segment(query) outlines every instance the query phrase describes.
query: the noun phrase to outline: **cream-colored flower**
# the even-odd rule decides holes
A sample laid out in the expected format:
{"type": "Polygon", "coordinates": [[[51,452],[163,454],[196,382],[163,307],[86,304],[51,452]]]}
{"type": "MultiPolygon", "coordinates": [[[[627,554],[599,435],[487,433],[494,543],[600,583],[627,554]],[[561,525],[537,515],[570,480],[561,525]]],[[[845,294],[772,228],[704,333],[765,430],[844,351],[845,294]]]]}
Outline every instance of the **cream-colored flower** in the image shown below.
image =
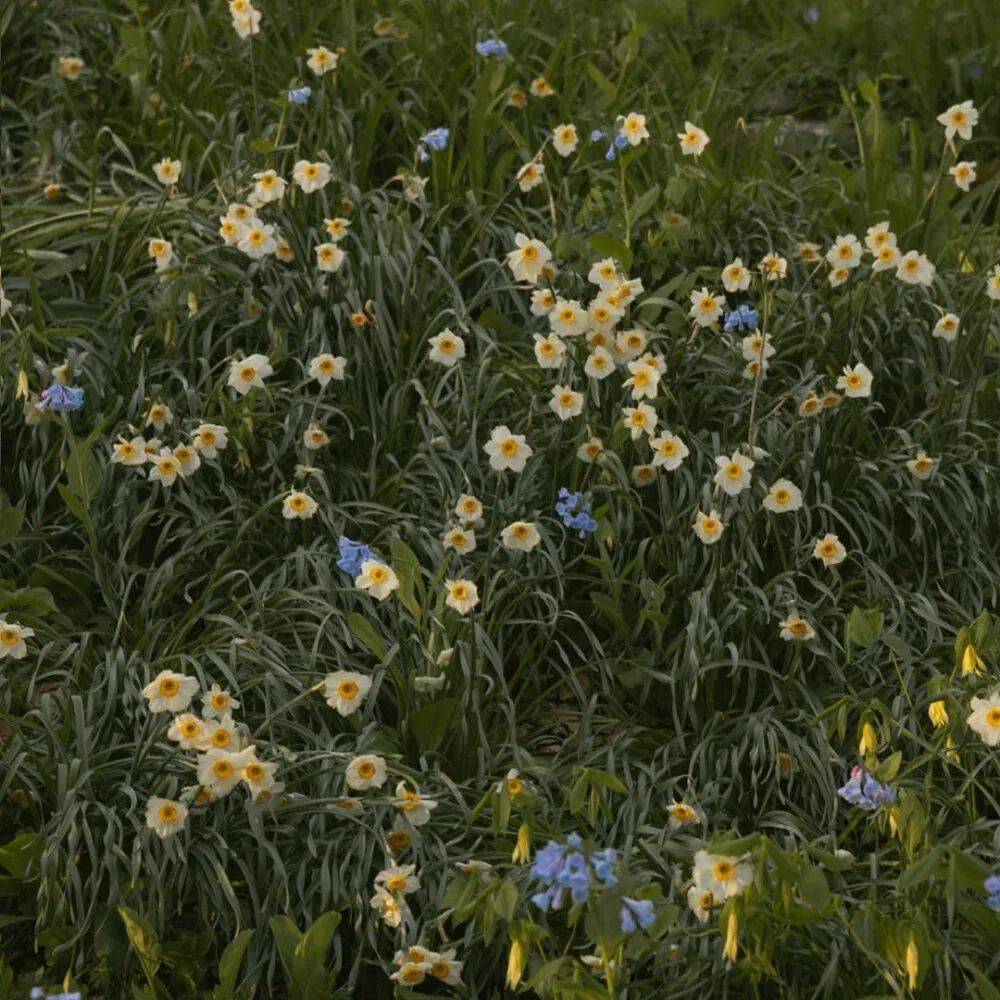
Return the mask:
{"type": "Polygon", "coordinates": [[[346,237],[351,223],[349,219],[341,217],[324,219],[324,224],[326,231],[330,238],[331,242],[339,242],[346,237]]]}
{"type": "Polygon", "coordinates": [[[162,185],[167,186],[175,185],[178,181],[182,170],[182,162],[179,160],[172,160],[169,158],[164,158],[159,162],[153,165],[153,170],[157,179],[162,185]]]}
{"type": "Polygon", "coordinates": [[[641,359],[636,361],[628,362],[627,367],[632,376],[624,381],[623,387],[630,387],[632,398],[638,400],[646,398],[651,399],[657,395],[660,372],[656,366],[641,359]]]}
{"type": "Polygon", "coordinates": [[[566,346],[560,338],[554,334],[543,336],[536,333],[534,337],[534,353],[539,367],[543,369],[558,369],[563,362],[566,352],[566,346]]]}
{"type": "Polygon", "coordinates": [[[160,797],[153,796],[147,800],[146,813],[146,826],[163,839],[181,831],[185,824],[188,813],[188,807],[181,802],[160,797]]]}
{"type": "Polygon", "coordinates": [[[329,50],[323,45],[307,49],[308,58],[306,65],[316,76],[321,76],[336,69],[339,61],[338,54],[329,50]]]}
{"type": "Polygon", "coordinates": [[[814,637],[815,632],[811,624],[796,614],[789,614],[786,618],[779,622],[780,636],[786,641],[808,641],[814,637]]]}
{"type": "Polygon", "coordinates": [[[385,760],[378,755],[361,755],[351,760],[347,766],[345,777],[349,788],[356,791],[363,791],[373,787],[381,787],[387,777],[387,769],[385,760]]]}
{"type": "Polygon", "coordinates": [[[693,879],[696,886],[703,890],[708,890],[719,900],[726,900],[743,892],[753,880],[753,867],[749,862],[741,858],[713,854],[700,849],[694,856],[693,879]]]}
{"type": "Polygon", "coordinates": [[[632,440],[638,439],[642,433],[651,437],[655,434],[657,419],[656,412],[652,406],[646,403],[641,403],[634,407],[623,407],[624,424],[630,433],[632,440]]]}
{"type": "Polygon", "coordinates": [[[873,374],[863,363],[859,363],[854,366],[845,366],[837,380],[836,388],[843,390],[846,397],[853,398],[865,398],[870,397],[873,383],[873,374]]]}
{"type": "Polygon", "coordinates": [[[772,252],[768,252],[761,260],[758,266],[765,281],[775,281],[786,278],[787,273],[787,263],[786,259],[772,252]]]}
{"type": "Polygon", "coordinates": [[[454,512],[455,514],[463,524],[474,524],[482,518],[483,512],[483,506],[480,500],[474,496],[466,494],[461,494],[456,504],[454,512]]]}
{"type": "Polygon", "coordinates": [[[0,660],[8,657],[12,659],[23,659],[27,653],[25,639],[33,637],[35,633],[33,629],[15,622],[8,621],[4,618],[0,618],[0,660]]]}
{"type": "Polygon", "coordinates": [[[229,692],[223,689],[216,683],[202,697],[202,713],[205,719],[209,719],[224,716],[241,707],[239,702],[234,699],[229,692]]]}
{"type": "Polygon", "coordinates": [[[677,134],[683,154],[698,157],[703,153],[710,140],[706,132],[689,121],[685,121],[684,131],[677,134]]]}
{"type": "Polygon", "coordinates": [[[375,560],[365,560],[361,566],[361,573],[355,580],[355,586],[366,591],[378,600],[383,602],[399,585],[399,579],[391,567],[375,560]]]}
{"type": "Polygon", "coordinates": [[[737,257],[722,270],[721,279],[724,287],[727,292],[733,293],[748,290],[751,277],[749,270],[744,266],[741,258],[737,257]]]}
{"type": "Polygon", "coordinates": [[[798,487],[787,479],[779,479],[771,486],[768,494],[763,501],[764,508],[776,514],[795,511],[801,508],[803,503],[802,494],[798,487]]]}
{"type": "Polygon", "coordinates": [[[328,184],[331,178],[331,169],[328,164],[321,162],[312,162],[305,160],[299,160],[293,166],[293,180],[305,194],[313,193],[320,190],[328,184]]]}
{"type": "Polygon", "coordinates": [[[588,377],[602,380],[610,375],[615,369],[615,362],[614,357],[610,351],[603,347],[596,347],[588,356],[584,364],[584,372],[588,377]]]}
{"type": "Polygon", "coordinates": [[[938,319],[933,330],[933,336],[950,343],[956,339],[960,323],[960,318],[956,315],[952,313],[946,313],[938,319]]]}
{"type": "Polygon", "coordinates": [[[949,173],[953,178],[955,183],[958,188],[965,192],[969,191],[972,183],[974,183],[977,178],[975,161],[960,161],[949,169],[949,173]]]}
{"type": "Polygon", "coordinates": [[[602,439],[596,438],[591,438],[583,443],[577,451],[577,455],[578,459],[588,464],[595,462],[605,450],[602,439]]]}
{"type": "Polygon", "coordinates": [[[255,182],[253,194],[259,204],[264,204],[279,201],[283,198],[286,188],[286,182],[272,169],[256,173],[252,176],[255,182]]]}
{"type": "Polygon", "coordinates": [[[475,550],[477,542],[475,531],[464,527],[450,529],[442,536],[445,549],[449,548],[461,555],[475,550]]]}
{"type": "Polygon", "coordinates": [[[719,541],[726,526],[715,509],[707,515],[699,510],[696,515],[696,521],[693,528],[698,538],[705,544],[713,544],[719,541]]]}
{"type": "Polygon", "coordinates": [[[310,377],[317,380],[324,389],[331,380],[344,381],[347,360],[343,357],[325,353],[312,359],[308,372],[310,377]]]}
{"type": "Polygon", "coordinates": [[[187,710],[199,687],[199,680],[168,670],[162,670],[142,691],[143,696],[147,699],[149,710],[154,713],[165,711],[180,713],[187,710]]]}
{"type": "Polygon", "coordinates": [[[945,127],[945,137],[949,140],[953,138],[956,133],[964,140],[971,139],[972,129],[978,122],[979,115],[971,100],[966,100],[949,108],[937,117],[937,121],[945,127]]]}
{"type": "Polygon", "coordinates": [[[560,156],[567,157],[576,151],[579,141],[576,126],[572,124],[560,124],[553,129],[552,138],[553,147],[560,156]]]}
{"type": "MultiPolygon", "coordinates": [[[[619,134],[625,137],[630,146],[636,147],[642,140],[650,138],[650,134],[646,126],[646,116],[637,112],[630,112],[620,122],[618,129],[619,134]]],[[[706,136],[705,141],[708,141],[706,136]]]]}
{"type": "Polygon", "coordinates": [[[832,533],[828,533],[816,541],[813,552],[814,558],[821,560],[826,568],[840,564],[846,559],[847,551],[836,535],[832,533]]]}
{"type": "Polygon", "coordinates": [[[461,579],[459,580],[445,580],[444,584],[446,593],[445,604],[464,616],[480,602],[477,586],[473,581],[461,579]]]}
{"type": "MultiPolygon", "coordinates": [[[[411,791],[404,781],[397,783],[393,805],[402,812],[410,825],[415,827],[424,825],[430,820],[430,812],[438,805],[437,801],[427,796],[423,796],[417,791],[411,791]]],[[[385,888],[396,891],[387,883],[385,888]]]]}
{"type": "Polygon", "coordinates": [[[524,165],[516,172],[515,179],[517,180],[519,189],[523,192],[527,192],[538,186],[543,182],[545,169],[544,164],[539,157],[524,165]]]}
{"type": "Polygon", "coordinates": [[[327,675],[324,680],[325,697],[328,705],[344,717],[351,715],[359,708],[370,690],[372,683],[371,678],[358,672],[341,670],[327,675]]]}
{"type": "Polygon", "coordinates": [[[715,324],[722,315],[725,304],[725,297],[713,295],[706,287],[690,292],[691,307],[688,314],[694,321],[697,326],[705,327],[715,324]]]}
{"type": "Polygon", "coordinates": [[[928,260],[926,256],[916,251],[911,251],[900,257],[896,270],[897,278],[907,284],[917,284],[928,286],[932,284],[936,271],[934,265],[928,260]]]}
{"type": "Polygon", "coordinates": [[[428,339],[430,344],[429,359],[433,362],[446,367],[452,367],[466,355],[465,343],[462,338],[456,335],[448,328],[428,339]]]}
{"type": "Polygon", "coordinates": [[[508,470],[518,473],[523,470],[528,459],[533,454],[533,450],[527,444],[524,436],[511,433],[507,426],[501,425],[492,430],[490,438],[484,446],[484,450],[489,456],[490,467],[496,471],[508,470]]]}
{"type": "Polygon", "coordinates": [[[543,269],[551,260],[552,256],[551,252],[542,242],[528,237],[522,233],[518,233],[515,238],[516,248],[507,254],[506,261],[516,281],[525,281],[532,284],[536,283],[543,269]]]}
{"type": "Polygon", "coordinates": [[[920,450],[915,458],[906,462],[907,468],[914,477],[920,480],[926,480],[930,479],[936,469],[937,461],[927,455],[925,451],[920,450]]]}
{"type": "Polygon", "coordinates": [[[241,395],[246,395],[252,388],[265,388],[263,379],[273,374],[273,369],[266,355],[254,354],[242,360],[232,360],[228,380],[228,385],[233,388],[241,395]]]}
{"type": "Polygon", "coordinates": [[[304,447],[309,450],[317,450],[323,447],[329,443],[329,438],[325,431],[315,423],[311,423],[304,433],[303,438],[304,447]]]}
{"type": "Polygon", "coordinates": [[[338,271],[342,266],[346,256],[336,243],[324,243],[317,245],[314,249],[317,267],[321,272],[332,273],[338,271]]]}
{"type": "Polygon", "coordinates": [[[530,522],[517,521],[504,528],[501,533],[502,544],[507,550],[530,551],[536,547],[541,541],[541,536],[535,524],[530,522]]]}
{"type": "Polygon", "coordinates": [[[203,423],[198,426],[193,435],[193,444],[205,458],[212,459],[216,458],[219,451],[225,450],[228,444],[228,432],[226,428],[220,425],[203,423]]]}
{"type": "Polygon", "coordinates": [[[828,250],[826,257],[829,263],[836,269],[854,269],[861,264],[863,251],[861,244],[853,233],[836,237],[833,246],[828,250]]]}
{"type": "Polygon", "coordinates": [[[673,471],[680,467],[684,460],[689,454],[689,449],[681,439],[664,428],[660,435],[651,438],[650,443],[653,453],[652,464],[657,467],[661,467],[668,471],[673,471]]]}
{"type": "Polygon", "coordinates": [[[282,511],[284,519],[311,519],[319,508],[316,501],[305,493],[298,491],[293,491],[285,497],[282,507],[282,511]]]}
{"type": "Polygon", "coordinates": [[[150,481],[159,481],[163,486],[168,487],[173,485],[179,476],[184,475],[182,465],[174,456],[173,451],[164,447],[151,461],[151,466],[148,477],[150,481]]]}
{"type": "Polygon", "coordinates": [[[145,439],[137,435],[130,440],[120,437],[113,447],[111,462],[131,466],[143,465],[147,460],[147,456],[145,452],[145,439]]]}
{"type": "Polygon", "coordinates": [[[579,415],[582,411],[584,400],[582,393],[574,390],[568,385],[557,385],[552,388],[552,397],[549,403],[549,408],[563,421],[579,415]]]}
{"type": "Polygon", "coordinates": [[[251,746],[237,752],[214,748],[208,750],[198,758],[197,775],[199,783],[210,791],[214,799],[229,794],[243,779],[243,771],[247,765],[255,756],[255,748],[251,746]]]}
{"type": "Polygon", "coordinates": [[[968,726],[981,737],[986,744],[991,747],[1000,746],[1000,690],[996,690],[985,699],[975,697],[971,699],[971,713],[966,720],[968,726]]]}
{"type": "Polygon", "coordinates": [[[727,495],[736,496],[751,485],[751,471],[755,465],[753,460],[737,451],[730,456],[716,456],[717,471],[714,477],[714,481],[727,495]]]}

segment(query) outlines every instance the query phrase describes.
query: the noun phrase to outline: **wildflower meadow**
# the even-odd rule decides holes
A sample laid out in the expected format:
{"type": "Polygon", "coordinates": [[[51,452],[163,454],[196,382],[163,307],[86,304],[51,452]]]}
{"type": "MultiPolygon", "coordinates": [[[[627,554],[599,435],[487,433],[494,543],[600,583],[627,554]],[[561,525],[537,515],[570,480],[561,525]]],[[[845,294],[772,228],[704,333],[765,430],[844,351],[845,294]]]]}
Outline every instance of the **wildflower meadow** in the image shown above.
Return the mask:
{"type": "Polygon", "coordinates": [[[1000,21],[986,0],[778,3],[773,0],[472,1],[20,0],[0,7],[0,158],[0,997],[75,1000],[331,1000],[335,998],[1000,998],[1000,21]]]}

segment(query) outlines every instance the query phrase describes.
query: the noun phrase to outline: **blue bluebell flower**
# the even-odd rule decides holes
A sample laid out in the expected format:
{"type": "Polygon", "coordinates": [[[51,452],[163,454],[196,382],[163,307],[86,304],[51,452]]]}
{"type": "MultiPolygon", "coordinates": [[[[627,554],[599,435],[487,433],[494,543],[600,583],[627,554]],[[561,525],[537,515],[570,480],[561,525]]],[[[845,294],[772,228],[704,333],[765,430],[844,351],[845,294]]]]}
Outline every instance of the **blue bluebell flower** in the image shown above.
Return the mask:
{"type": "Polygon", "coordinates": [[[618,879],[613,872],[613,866],[617,858],[617,852],[612,848],[606,848],[602,850],[592,852],[589,860],[598,879],[607,887],[617,884],[618,879]]]}
{"type": "Polygon", "coordinates": [[[640,927],[645,929],[652,925],[655,920],[655,912],[654,903],[650,900],[641,900],[628,897],[624,897],[619,913],[620,926],[623,933],[629,934],[633,933],[640,927]]]}
{"type": "Polygon", "coordinates": [[[309,86],[304,86],[300,88],[287,91],[287,99],[290,104],[303,105],[307,104],[311,95],[312,91],[309,86]]]}
{"type": "Polygon", "coordinates": [[[361,567],[364,562],[372,560],[380,561],[368,546],[360,542],[353,541],[341,535],[338,541],[339,553],[340,557],[337,562],[337,567],[348,573],[352,578],[361,574],[361,567]]]}
{"type": "Polygon", "coordinates": [[[581,492],[571,492],[564,487],[559,490],[559,498],[555,506],[556,511],[560,516],[565,526],[579,532],[579,537],[583,538],[597,530],[597,522],[591,514],[591,504],[589,500],[585,500],[581,492]]]}
{"type": "Polygon", "coordinates": [[[478,54],[484,57],[489,57],[504,58],[507,54],[509,46],[501,40],[493,37],[477,43],[475,47],[478,54]]]}
{"type": "Polygon", "coordinates": [[[606,888],[618,882],[612,870],[617,854],[612,848],[587,852],[579,835],[572,833],[566,839],[565,845],[551,841],[537,852],[531,875],[544,883],[546,887],[531,896],[532,902],[541,909],[547,911],[560,909],[568,892],[574,903],[580,905],[587,901],[593,888],[595,877],[606,888]]]}
{"type": "Polygon", "coordinates": [[[439,152],[443,151],[447,148],[450,136],[450,129],[446,127],[438,127],[424,134],[420,139],[417,146],[417,155],[420,162],[427,162],[430,157],[428,150],[439,152]]]}
{"type": "Polygon", "coordinates": [[[878,781],[859,766],[852,767],[850,780],[838,790],[838,795],[846,801],[868,811],[873,811],[885,806],[893,804],[896,800],[896,795],[894,790],[878,781]]]}
{"type": "Polygon", "coordinates": [[[83,408],[85,400],[85,390],[80,387],[71,387],[65,386],[55,383],[41,392],[41,401],[35,405],[38,410],[44,410],[49,409],[60,412],[73,412],[83,408]]]}
{"type": "Polygon", "coordinates": [[[603,140],[608,135],[603,129],[593,129],[589,135],[589,142],[594,143],[603,140]]]}
{"type": "Polygon", "coordinates": [[[808,24],[814,24],[818,22],[820,15],[819,9],[812,5],[803,12],[803,20],[808,24]]]}
{"type": "Polygon", "coordinates": [[[724,327],[725,331],[741,330],[754,331],[757,327],[759,314],[757,310],[743,302],[736,310],[728,312],[725,318],[724,327]]]}
{"type": "Polygon", "coordinates": [[[422,136],[420,141],[425,144],[434,151],[443,151],[447,148],[450,136],[450,129],[446,127],[438,127],[426,133],[422,136]]]}
{"type": "Polygon", "coordinates": [[[988,895],[987,904],[994,911],[1000,912],[1000,875],[993,875],[986,878],[984,882],[984,888],[988,895]]]}

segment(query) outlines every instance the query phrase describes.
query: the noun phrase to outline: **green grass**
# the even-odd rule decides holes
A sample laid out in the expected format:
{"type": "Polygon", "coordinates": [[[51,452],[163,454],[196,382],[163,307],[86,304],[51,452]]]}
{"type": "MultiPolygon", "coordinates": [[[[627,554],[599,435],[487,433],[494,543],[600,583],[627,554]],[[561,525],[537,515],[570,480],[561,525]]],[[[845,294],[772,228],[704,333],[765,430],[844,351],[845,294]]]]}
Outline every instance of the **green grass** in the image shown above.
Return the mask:
{"type": "MultiPolygon", "coordinates": [[[[965,725],[970,700],[1000,683],[1000,322],[985,280],[1000,257],[996,17],[985,2],[903,2],[891,11],[821,2],[813,25],[799,6],[754,2],[514,3],[262,4],[262,31],[251,44],[236,38],[225,3],[52,3],[2,11],[3,286],[14,307],[0,323],[0,616],[35,629],[25,659],[0,659],[0,994],[63,983],[89,997],[389,997],[395,950],[409,943],[458,948],[465,985],[404,991],[471,997],[995,996],[1000,926],[982,888],[1000,849],[997,752],[965,725]],[[629,471],[647,456],[620,426],[621,376],[586,383],[579,337],[560,376],[535,365],[531,334],[546,329],[502,262],[519,231],[545,241],[559,262],[558,291],[586,301],[589,263],[611,253],[646,287],[630,317],[667,361],[656,410],[692,451],[681,469],[637,490],[629,471]],[[243,705],[236,715],[288,792],[268,810],[248,809],[244,791],[192,809],[184,832],[163,842],[144,828],[148,796],[195,796],[194,754],[166,740],[167,714],[151,715],[140,690],[163,668],[227,686],[243,705]],[[620,852],[635,891],[659,893],[657,925],[632,939],[610,984],[585,970],[579,955],[622,946],[610,904],[545,917],[528,899],[538,886],[511,854],[523,823],[536,849],[573,831],[620,852]],[[365,751],[386,756],[394,783],[405,776],[440,803],[401,862],[416,864],[422,883],[405,933],[387,929],[367,903],[397,814],[378,793],[358,820],[335,816],[347,759],[365,751]],[[765,322],[778,350],[756,394],[728,334],[690,331],[689,298],[737,255],[751,266],[772,249],[789,258],[788,280],[769,288],[765,322]],[[328,161],[335,180],[317,195],[293,189],[265,213],[292,245],[295,262],[251,261],[218,239],[218,216],[268,167],[288,179],[298,158],[328,161]],[[158,399],[174,410],[163,441],[180,444],[203,419],[229,428],[229,448],[168,490],[109,460],[112,443],[158,399]],[[862,271],[838,289],[797,258],[796,247],[882,222],[938,267],[930,289],[862,271]],[[753,858],[756,883],[703,925],[685,904],[694,852],[707,845],[753,858]],[[898,791],[895,827],[838,799],[867,721],[879,740],[863,762],[898,791]],[[366,541],[392,562],[405,587],[378,605],[336,567],[338,536],[366,541]],[[38,394],[64,359],[87,394],[84,410],[26,425],[17,374],[38,394]],[[950,182],[937,114],[967,98],[981,111],[972,140],[959,146],[979,175],[968,195],[950,182]],[[874,394],[806,420],[797,403],[860,359],[875,373],[874,394]],[[716,457],[747,443],[752,413],[759,461],[752,490],[732,500],[711,491],[716,457]],[[651,140],[612,164],[585,137],[632,109],[646,113],[651,140]],[[311,688],[338,668],[370,673],[376,684],[359,713],[342,719],[311,688]],[[567,160],[545,148],[546,184],[523,195],[512,179],[558,122],[576,122],[581,148],[567,160]],[[460,493],[476,494],[487,508],[475,553],[446,553],[440,542],[460,493]],[[535,450],[523,474],[492,473],[482,449],[493,426],[506,423],[535,450]],[[343,201],[352,221],[343,270],[321,279],[311,251],[343,201]],[[559,486],[588,491],[601,527],[585,542],[564,529],[553,508],[559,486]],[[418,137],[441,124],[453,130],[448,148],[423,166],[425,199],[406,199],[396,172],[413,170],[418,137]],[[240,398],[225,386],[231,357],[257,351],[275,366],[265,389],[240,398]],[[760,509],[764,487],[782,476],[804,489],[803,509],[777,518],[760,509]],[[466,360],[447,371],[427,361],[427,339],[447,326],[466,339],[466,360]],[[442,580],[458,575],[477,582],[482,603],[466,618],[444,608],[442,580]],[[305,376],[310,359],[325,350],[348,358],[348,378],[323,391],[305,376]],[[529,555],[501,548],[499,530],[517,518],[537,521],[544,541],[529,555]],[[563,424],[547,408],[556,381],[586,390],[585,414],[563,424]],[[715,507],[729,524],[720,543],[706,548],[691,531],[695,511],[715,507]],[[345,46],[335,83],[305,69],[306,48],[345,46]],[[281,499],[296,484],[320,503],[314,520],[284,521],[281,499]],[[690,118],[712,136],[701,159],[681,158],[674,136],[690,118]],[[827,571],[810,554],[827,530],[844,540],[849,559],[827,571]],[[816,627],[811,643],[784,643],[776,625],[793,608],[816,627]],[[180,265],[162,280],[145,249],[153,236],[172,240],[180,265]],[[557,94],[511,109],[506,95],[543,73],[557,94]],[[675,797],[697,804],[705,825],[672,831],[667,808],[675,797]],[[165,155],[185,163],[177,193],[166,197],[151,168],[165,155]],[[904,465],[921,447],[941,461],[931,481],[914,480],[904,465]],[[938,307],[962,317],[953,345],[931,337],[938,307]],[[473,43],[495,32],[511,47],[503,63],[476,56],[473,43]],[[491,792],[513,767],[533,790],[515,801],[491,792]],[[529,955],[518,991],[504,986],[513,941],[529,955]],[[61,54],[80,55],[88,69],[75,84],[52,72],[61,54]],[[579,462],[576,448],[594,434],[610,451],[599,465],[579,462]],[[305,452],[301,433],[314,420],[331,435],[328,449],[305,452]],[[289,919],[316,932],[298,967],[289,919]],[[738,961],[721,958],[726,925],[739,920],[738,961]],[[482,883],[454,867],[472,857],[495,866],[482,883]],[[306,82],[314,89],[307,108],[288,105],[284,92],[306,82]],[[406,38],[375,36],[376,15],[391,16],[406,38]],[[987,672],[967,677],[959,667],[972,644],[987,672]],[[934,729],[927,706],[943,698],[951,722],[934,729]],[[919,950],[916,986],[907,985],[906,946],[919,950]],[[444,676],[443,688],[421,693],[419,676],[444,676]],[[360,332],[348,317],[365,308],[374,321],[360,332]]],[[[759,282],[728,301],[764,302],[759,282]]]]}

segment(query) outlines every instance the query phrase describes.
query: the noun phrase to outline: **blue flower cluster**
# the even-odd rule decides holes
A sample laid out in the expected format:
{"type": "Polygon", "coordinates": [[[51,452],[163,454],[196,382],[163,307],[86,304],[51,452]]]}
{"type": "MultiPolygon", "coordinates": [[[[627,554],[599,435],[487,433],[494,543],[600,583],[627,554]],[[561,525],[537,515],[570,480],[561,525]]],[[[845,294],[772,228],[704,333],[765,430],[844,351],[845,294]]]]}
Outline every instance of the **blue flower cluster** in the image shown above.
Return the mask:
{"type": "Polygon", "coordinates": [[[36,408],[43,411],[47,409],[60,412],[73,412],[83,408],[85,399],[85,390],[82,388],[68,387],[55,382],[53,385],[42,391],[40,402],[36,404],[36,408]]]}
{"type": "Polygon", "coordinates": [[[361,567],[364,562],[373,560],[382,562],[367,545],[341,536],[338,541],[339,551],[338,568],[348,573],[352,578],[361,575],[361,567]]]}
{"type": "Polygon", "coordinates": [[[622,932],[628,934],[634,933],[639,927],[645,929],[652,925],[655,920],[655,908],[652,900],[640,900],[625,896],[618,914],[622,932]]]}
{"type": "Polygon", "coordinates": [[[878,781],[859,766],[853,766],[851,773],[851,778],[844,786],[838,789],[838,794],[848,802],[868,811],[873,811],[885,806],[893,804],[896,800],[896,795],[894,790],[878,781]]]}
{"type": "Polygon", "coordinates": [[[447,149],[450,136],[450,129],[446,127],[438,127],[424,134],[419,140],[417,148],[417,154],[420,161],[425,162],[431,157],[427,149],[437,152],[441,152],[447,149]]]}
{"type": "Polygon", "coordinates": [[[478,54],[484,57],[489,57],[504,58],[508,51],[508,45],[495,37],[476,43],[475,47],[478,54]]]}
{"type": "Polygon", "coordinates": [[[303,105],[307,104],[311,95],[312,91],[309,86],[304,86],[300,88],[289,90],[287,94],[287,99],[290,104],[303,105]]]}
{"type": "Polygon", "coordinates": [[[754,331],[757,327],[759,315],[757,310],[744,303],[739,306],[737,310],[730,311],[726,315],[724,323],[724,329],[730,332],[734,330],[745,331],[754,331]]]}
{"type": "Polygon", "coordinates": [[[1000,875],[993,875],[985,879],[984,883],[984,887],[988,895],[987,904],[994,911],[1000,912],[1000,875]]]}
{"type": "Polygon", "coordinates": [[[589,500],[584,500],[582,492],[571,492],[563,486],[559,491],[559,499],[554,507],[562,519],[564,526],[579,531],[579,537],[583,538],[597,530],[597,522],[591,514],[591,505],[589,500]]]}
{"type": "Polygon", "coordinates": [[[33,987],[29,994],[30,1000],[81,1000],[81,993],[77,991],[73,992],[61,992],[53,994],[47,993],[43,987],[33,987]]]}
{"type": "MultiPolygon", "coordinates": [[[[626,148],[629,144],[628,140],[623,131],[618,131],[614,136],[605,154],[605,160],[612,161],[617,157],[617,151],[626,148]]],[[[596,129],[591,132],[589,137],[592,144],[593,143],[607,139],[609,134],[606,130],[596,129]]]]}
{"type": "Polygon", "coordinates": [[[594,878],[607,888],[618,883],[612,869],[617,853],[611,848],[584,853],[581,849],[582,841],[576,833],[568,835],[566,845],[551,841],[537,853],[531,874],[542,881],[547,887],[531,896],[532,902],[544,911],[561,909],[567,892],[575,904],[583,904],[589,897],[594,878]]]}

